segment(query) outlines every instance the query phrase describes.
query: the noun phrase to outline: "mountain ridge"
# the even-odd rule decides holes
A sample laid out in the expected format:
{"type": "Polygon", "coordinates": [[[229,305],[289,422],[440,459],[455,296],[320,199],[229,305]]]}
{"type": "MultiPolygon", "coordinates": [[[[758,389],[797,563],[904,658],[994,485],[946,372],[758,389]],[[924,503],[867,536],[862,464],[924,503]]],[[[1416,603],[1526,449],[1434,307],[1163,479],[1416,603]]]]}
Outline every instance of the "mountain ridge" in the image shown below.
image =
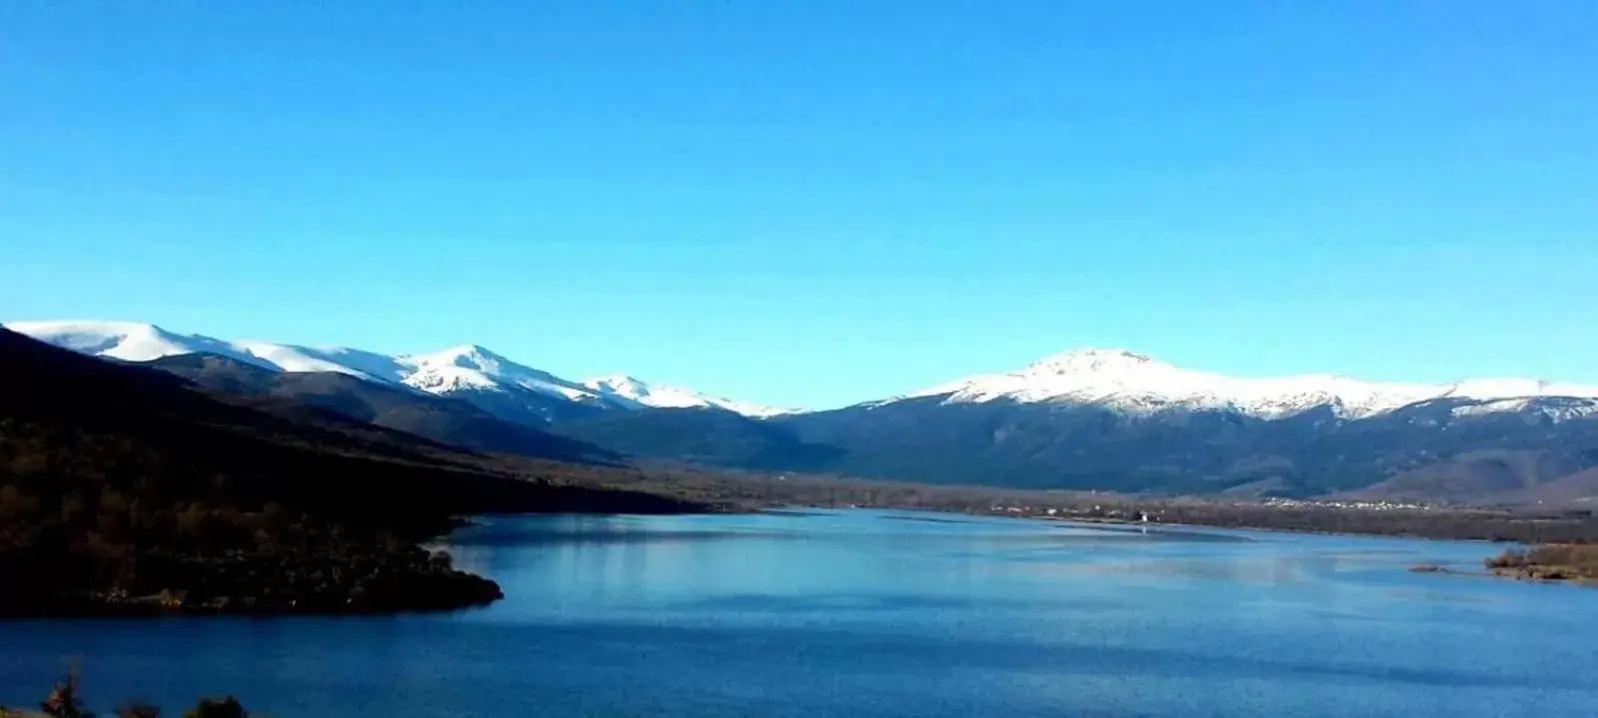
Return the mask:
{"type": "MultiPolygon", "coordinates": [[[[19,327],[59,345],[110,358],[218,349],[234,362],[286,372],[340,365],[345,376],[431,397],[462,399],[496,419],[527,426],[633,459],[680,461],[740,470],[805,472],[920,482],[1204,495],[1317,497],[1362,494],[1460,500],[1579,500],[1598,487],[1589,477],[1598,464],[1598,387],[1526,379],[1472,379],[1444,384],[1378,383],[1334,375],[1246,378],[1180,368],[1145,355],[1118,349],[1076,350],[1048,356],[1015,371],[976,375],[897,397],[830,410],[765,413],[693,392],[650,385],[622,374],[574,382],[518,363],[474,344],[428,354],[388,356],[349,350],[213,340],[132,324],[88,326],[57,323],[19,327]]],[[[474,416],[444,420],[420,404],[381,421],[458,445],[484,448],[469,428],[493,426],[474,416]]],[[[329,392],[319,379],[315,391],[284,388],[300,398],[371,420],[394,396],[376,397],[353,386],[329,392]]]]}
{"type": "Polygon", "coordinates": [[[583,385],[612,397],[634,401],[646,407],[668,409],[721,409],[752,418],[762,418],[798,412],[706,395],[686,389],[652,384],[626,374],[617,374],[590,378],[582,381],[583,385]]]}
{"type": "MultiPolygon", "coordinates": [[[[907,393],[854,405],[873,406],[926,397],[942,397],[945,403],[981,403],[999,400],[1093,406],[1144,416],[1170,411],[1229,411],[1258,418],[1281,419],[1328,406],[1339,418],[1368,418],[1441,397],[1504,403],[1475,406],[1470,411],[1519,411],[1515,400],[1556,397],[1598,401],[1598,386],[1527,378],[1468,378],[1442,383],[1368,381],[1337,374],[1311,374],[1253,377],[1184,368],[1126,349],[1091,347],[1055,353],[1014,370],[971,375],[907,393]]],[[[430,353],[388,355],[345,347],[317,347],[252,340],[228,341],[198,334],[182,334],[140,321],[14,321],[4,326],[53,344],[87,354],[130,361],[148,361],[176,354],[211,353],[270,369],[292,373],[332,371],[376,382],[399,384],[432,394],[521,392],[535,396],[522,402],[495,397],[483,401],[511,419],[539,423],[592,415],[592,409],[713,408],[761,419],[830,409],[782,409],[705,394],[691,389],[653,384],[623,373],[572,380],[520,363],[477,344],[465,344],[430,353]]]]}
{"type": "Polygon", "coordinates": [[[1517,378],[1474,378],[1439,384],[1364,381],[1340,375],[1295,375],[1275,377],[1244,377],[1184,368],[1123,349],[1087,348],[1047,356],[1018,370],[969,376],[872,404],[939,396],[949,403],[982,403],[1003,399],[1024,403],[1067,403],[1100,406],[1142,416],[1172,410],[1220,410],[1269,419],[1285,418],[1323,406],[1330,407],[1341,418],[1369,418],[1429,400],[1444,398],[1491,400],[1556,397],[1598,399],[1598,386],[1517,378]]]}
{"type": "Polygon", "coordinates": [[[156,368],[184,378],[204,389],[230,396],[264,398],[329,410],[379,427],[396,430],[461,449],[577,463],[612,462],[618,457],[609,452],[544,430],[501,419],[465,400],[420,392],[401,385],[373,382],[337,372],[275,372],[216,354],[180,354],[133,365],[156,368]]]}
{"type": "Polygon", "coordinates": [[[397,385],[439,396],[464,395],[505,419],[533,425],[592,415],[593,411],[704,407],[760,417],[780,414],[783,410],[706,395],[690,389],[659,386],[630,377],[625,387],[609,387],[604,379],[572,380],[520,363],[477,344],[464,344],[429,353],[389,355],[346,347],[318,347],[254,340],[229,341],[203,335],[173,332],[153,324],[124,321],[54,320],[8,322],[4,327],[42,341],[88,355],[134,362],[146,362],[184,354],[212,354],[273,371],[289,373],[334,372],[377,383],[397,385]]]}

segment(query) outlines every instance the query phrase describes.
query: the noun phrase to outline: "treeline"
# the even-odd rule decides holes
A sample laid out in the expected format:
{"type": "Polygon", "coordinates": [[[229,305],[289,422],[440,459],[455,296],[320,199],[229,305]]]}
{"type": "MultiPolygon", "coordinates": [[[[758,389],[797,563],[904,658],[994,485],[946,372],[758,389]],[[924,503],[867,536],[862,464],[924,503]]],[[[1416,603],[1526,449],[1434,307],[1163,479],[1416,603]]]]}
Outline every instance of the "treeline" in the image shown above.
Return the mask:
{"type": "Polygon", "coordinates": [[[358,455],[323,458],[311,452],[276,467],[258,452],[239,452],[240,458],[258,460],[244,469],[196,459],[195,453],[157,452],[148,444],[83,429],[41,433],[14,420],[0,420],[0,615],[71,615],[140,614],[166,611],[239,612],[365,612],[445,608],[486,603],[502,596],[493,581],[453,570],[448,554],[422,551],[417,542],[453,527],[453,514],[502,510],[659,513],[695,508],[677,499],[653,494],[611,491],[559,481],[554,474],[535,478],[366,460],[358,455]]]}
{"type": "Polygon", "coordinates": [[[448,607],[492,601],[501,595],[492,581],[453,570],[447,553],[423,551],[414,544],[417,537],[399,528],[356,522],[340,522],[273,502],[260,505],[219,500],[171,500],[131,496],[105,485],[97,491],[33,492],[11,483],[0,485],[0,575],[8,579],[0,595],[0,613],[7,615],[76,615],[141,614],[171,611],[204,612],[365,612],[448,607]]]}

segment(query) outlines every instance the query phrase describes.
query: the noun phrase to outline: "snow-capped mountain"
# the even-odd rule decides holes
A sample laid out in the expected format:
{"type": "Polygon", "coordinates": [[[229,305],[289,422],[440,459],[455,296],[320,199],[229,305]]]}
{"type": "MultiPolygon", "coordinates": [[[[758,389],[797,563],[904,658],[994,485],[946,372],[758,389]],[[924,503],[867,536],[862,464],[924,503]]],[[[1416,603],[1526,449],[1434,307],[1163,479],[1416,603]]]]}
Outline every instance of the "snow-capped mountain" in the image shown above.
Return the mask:
{"type": "Polygon", "coordinates": [[[5,324],[6,328],[61,347],[104,358],[141,362],[185,354],[215,354],[270,370],[293,373],[334,371],[369,381],[399,385],[431,394],[466,398],[507,419],[522,420],[534,416],[543,421],[570,414],[569,409],[598,410],[632,410],[656,407],[713,407],[756,417],[774,416],[780,410],[702,395],[692,390],[656,387],[626,376],[574,382],[516,362],[480,346],[464,345],[433,353],[392,356],[345,347],[314,347],[259,341],[229,341],[206,336],[175,333],[147,323],[96,321],[26,321],[5,324]]]}
{"type": "Polygon", "coordinates": [[[90,355],[133,362],[149,361],[172,355],[190,353],[213,353],[225,355],[261,366],[270,365],[229,343],[205,337],[171,333],[152,325],[128,322],[42,321],[4,323],[5,328],[57,346],[90,355]]]}
{"type": "Polygon", "coordinates": [[[899,399],[943,396],[946,403],[981,403],[1004,400],[1020,403],[1064,403],[1096,406],[1139,415],[1150,415],[1173,409],[1228,411],[1265,419],[1289,417],[1318,407],[1328,407],[1341,418],[1356,419],[1371,417],[1424,401],[1445,398],[1473,400],[1487,403],[1472,405],[1472,411],[1517,410],[1525,404],[1505,400],[1550,397],[1598,398],[1598,387],[1523,379],[1477,379],[1445,384],[1375,383],[1330,374],[1268,378],[1246,378],[1181,368],[1130,351],[1115,349],[1083,349],[1050,356],[1017,371],[975,376],[913,392],[899,399]]]}
{"type": "Polygon", "coordinates": [[[584,380],[583,385],[610,398],[656,408],[717,408],[756,418],[763,418],[792,412],[791,411],[709,396],[686,389],[654,385],[626,375],[615,375],[584,380]]]}
{"type": "Polygon", "coordinates": [[[131,322],[62,321],[28,321],[4,324],[5,328],[60,347],[99,357],[134,362],[146,362],[170,356],[199,353],[221,355],[263,368],[291,373],[314,372],[339,372],[374,381],[399,382],[405,372],[393,358],[346,348],[315,348],[256,341],[232,342],[205,336],[175,333],[150,324],[131,322]]]}
{"type": "Polygon", "coordinates": [[[1124,350],[1084,349],[1051,356],[1016,371],[975,376],[886,400],[819,412],[783,412],[617,375],[571,381],[470,344],[429,354],[391,356],[352,349],[215,339],[126,322],[18,322],[7,328],[83,353],[129,361],[156,361],[163,370],[229,387],[263,373],[275,385],[305,385],[286,394],[340,412],[349,404],[401,407],[376,423],[451,443],[491,451],[525,451],[529,438],[503,426],[553,433],[624,457],[683,461],[760,471],[781,470],[940,483],[1204,494],[1322,496],[1369,489],[1385,495],[1466,499],[1525,493],[1598,469],[1598,387],[1523,379],[1474,379],[1442,384],[1382,383],[1329,375],[1250,378],[1186,369],[1124,350]],[[413,406],[408,397],[439,403],[432,395],[462,399],[471,410],[413,406]],[[727,410],[680,413],[642,411],[645,407],[708,408],[727,410]],[[303,372],[339,372],[360,381],[304,376],[303,372]],[[328,394],[327,385],[343,385],[343,394],[328,394]],[[374,392],[367,382],[397,391],[374,392]]]}
{"type": "Polygon", "coordinates": [[[582,403],[605,403],[605,398],[581,385],[555,376],[549,373],[516,363],[480,346],[464,345],[434,353],[399,356],[394,360],[402,369],[400,381],[408,386],[435,394],[447,394],[465,391],[500,391],[511,389],[527,390],[582,403]]]}
{"type": "MultiPolygon", "coordinates": [[[[1564,408],[1560,416],[1598,412],[1598,387],[1527,379],[1470,379],[1446,384],[1378,383],[1331,375],[1250,378],[1182,368],[1121,349],[1081,349],[1050,356],[1016,371],[968,377],[876,403],[940,396],[949,405],[998,401],[1087,405],[1143,416],[1179,409],[1228,411],[1263,419],[1285,418],[1325,406],[1342,419],[1370,418],[1424,401],[1445,398],[1473,401],[1457,410],[1477,414],[1525,410],[1527,398],[1564,397],[1591,400],[1564,408]]],[[[210,353],[280,372],[340,372],[370,381],[396,384],[433,394],[485,396],[503,414],[530,411],[551,420],[564,403],[587,409],[717,408],[759,419],[795,412],[707,395],[688,389],[654,385],[623,374],[573,381],[513,361],[478,345],[464,345],[433,353],[393,356],[343,347],[315,347],[260,341],[234,341],[168,331],[150,324],[133,322],[45,321],[9,323],[7,328],[81,353],[128,361],[148,361],[180,354],[210,353]]]]}
{"type": "Polygon", "coordinates": [[[804,452],[775,442],[761,448],[769,463],[816,472],[923,482],[1237,496],[1326,496],[1370,490],[1381,496],[1452,500],[1488,500],[1507,491],[1530,496],[1598,466],[1598,387],[1514,379],[1465,381],[1443,384],[1386,384],[1333,376],[1244,378],[1182,368],[1127,351],[1092,349],[1057,354],[1015,371],[971,377],[887,400],[772,420],[807,445],[831,452],[804,452]]]}

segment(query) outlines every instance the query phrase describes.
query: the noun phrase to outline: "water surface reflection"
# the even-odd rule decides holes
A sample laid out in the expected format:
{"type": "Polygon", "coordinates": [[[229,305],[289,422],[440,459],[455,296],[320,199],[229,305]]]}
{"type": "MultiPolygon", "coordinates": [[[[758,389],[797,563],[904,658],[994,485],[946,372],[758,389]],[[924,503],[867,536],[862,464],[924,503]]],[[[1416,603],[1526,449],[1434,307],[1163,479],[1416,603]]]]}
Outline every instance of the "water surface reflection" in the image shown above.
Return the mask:
{"type": "Polygon", "coordinates": [[[1240,715],[1245,716],[1545,716],[1598,714],[1597,656],[1586,633],[1598,617],[1598,594],[1573,588],[1410,574],[1416,561],[1468,567],[1493,550],[1485,544],[1093,525],[898,512],[808,511],[746,516],[496,518],[460,532],[449,542],[461,566],[499,579],[510,598],[485,609],[440,615],[334,620],[41,621],[1,623],[0,703],[32,703],[65,654],[84,655],[93,697],[143,695],[175,705],[204,692],[238,692],[249,706],[275,716],[694,716],[1240,715]]]}

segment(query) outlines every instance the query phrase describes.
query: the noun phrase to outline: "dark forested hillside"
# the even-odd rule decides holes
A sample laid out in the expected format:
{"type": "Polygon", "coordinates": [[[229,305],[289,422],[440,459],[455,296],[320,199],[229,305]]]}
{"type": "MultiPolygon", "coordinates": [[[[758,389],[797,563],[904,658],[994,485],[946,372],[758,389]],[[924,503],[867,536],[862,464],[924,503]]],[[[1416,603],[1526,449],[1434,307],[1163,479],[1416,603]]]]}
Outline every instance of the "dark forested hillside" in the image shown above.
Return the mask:
{"type": "Polygon", "coordinates": [[[1324,408],[1283,419],[1265,420],[1227,412],[1168,412],[1145,417],[1080,405],[1010,403],[942,404],[940,396],[778,419],[806,442],[839,447],[841,459],[831,470],[847,474],[941,483],[979,483],[1038,488],[1084,488],[1175,493],[1218,493],[1252,485],[1283,496],[1316,496],[1362,489],[1415,471],[1431,470],[1436,491],[1420,490],[1407,498],[1478,500],[1510,490],[1529,490],[1598,464],[1598,417],[1555,420],[1563,399],[1532,401],[1525,411],[1477,414],[1458,411],[1472,404],[1467,400],[1435,400],[1367,419],[1343,421],[1324,408]],[[1485,474],[1501,470],[1497,463],[1469,460],[1485,452],[1519,456],[1515,479],[1494,481],[1485,474]],[[1449,482],[1463,489],[1444,490],[1449,482]]]}
{"type": "Polygon", "coordinates": [[[96,612],[164,608],[192,610],[378,610],[442,606],[490,600],[499,594],[492,582],[448,569],[448,561],[416,549],[415,540],[446,527],[453,513],[574,510],[676,511],[691,507],[659,496],[594,489],[529,480],[480,457],[324,410],[267,399],[221,400],[164,371],[99,361],[0,330],[0,586],[0,613],[96,612]]]}
{"type": "Polygon", "coordinates": [[[943,397],[926,397],[760,420],[731,416],[673,412],[628,413],[555,427],[573,436],[639,457],[698,461],[723,467],[801,471],[903,481],[1051,489],[1087,489],[1165,494],[1310,497],[1331,495],[1454,501],[1569,501],[1598,494],[1588,472],[1598,465],[1598,414],[1583,417],[1559,397],[1531,400],[1519,411],[1475,412],[1472,400],[1447,399],[1424,402],[1365,419],[1341,419],[1326,406],[1282,419],[1264,419],[1226,411],[1168,411],[1146,416],[1068,403],[943,403],[943,397]]]}

